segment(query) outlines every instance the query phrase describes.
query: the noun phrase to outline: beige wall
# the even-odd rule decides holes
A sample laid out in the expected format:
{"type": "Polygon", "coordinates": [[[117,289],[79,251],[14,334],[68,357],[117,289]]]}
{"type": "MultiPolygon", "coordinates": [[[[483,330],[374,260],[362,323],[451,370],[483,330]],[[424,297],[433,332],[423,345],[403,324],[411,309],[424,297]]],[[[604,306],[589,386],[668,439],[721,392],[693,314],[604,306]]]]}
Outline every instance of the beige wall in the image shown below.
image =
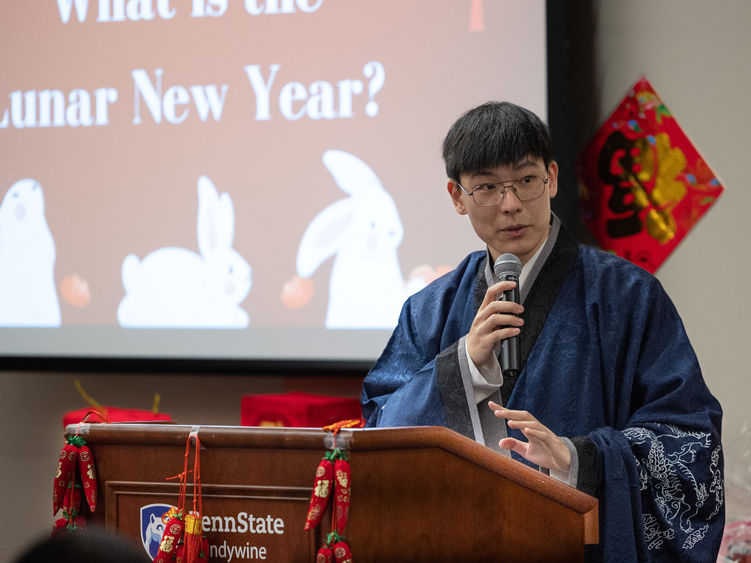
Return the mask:
{"type": "MultiPolygon", "coordinates": [[[[744,0],[723,0],[708,2],[701,0],[630,0],[626,2],[603,0],[593,2],[593,10],[585,25],[572,25],[578,33],[575,42],[582,58],[591,45],[594,66],[589,93],[599,126],[640,76],[645,75],[725,187],[723,195],[657,272],[680,313],[697,354],[708,386],[724,406],[723,441],[725,449],[727,512],[728,521],[751,517],[751,371],[751,294],[748,282],[751,277],[751,224],[748,215],[751,204],[749,185],[749,146],[751,73],[748,68],[748,57],[751,52],[751,3],[744,0]]],[[[595,130],[575,132],[584,144],[591,138],[595,130]]]]}
{"type": "MultiPolygon", "coordinates": [[[[578,123],[602,122],[637,78],[645,74],[726,187],[723,196],[657,273],[684,319],[711,390],[718,396],[725,410],[724,432],[729,520],[751,516],[751,450],[749,428],[751,345],[747,342],[751,305],[746,280],[751,278],[750,255],[751,228],[746,215],[751,205],[746,158],[751,118],[747,109],[751,80],[746,61],[751,49],[751,2],[740,0],[660,0],[631,0],[627,2],[607,0],[595,2],[592,21],[577,27],[577,49],[594,48],[593,89],[573,101],[594,99],[585,111],[597,113],[578,123]]],[[[38,373],[0,372],[0,410],[2,417],[0,435],[0,496],[4,513],[0,520],[0,543],[6,556],[14,553],[51,525],[51,484],[57,452],[62,442],[61,414],[83,406],[73,382],[78,377],[87,391],[101,402],[136,408],[150,408],[154,393],[162,394],[162,410],[181,422],[193,424],[239,424],[240,398],[245,393],[275,392],[297,389],[356,396],[359,378],[316,380],[250,376],[38,373]]],[[[577,130],[574,136],[585,143],[595,130],[577,130]]],[[[571,14],[582,16],[579,6],[571,14]]]]}

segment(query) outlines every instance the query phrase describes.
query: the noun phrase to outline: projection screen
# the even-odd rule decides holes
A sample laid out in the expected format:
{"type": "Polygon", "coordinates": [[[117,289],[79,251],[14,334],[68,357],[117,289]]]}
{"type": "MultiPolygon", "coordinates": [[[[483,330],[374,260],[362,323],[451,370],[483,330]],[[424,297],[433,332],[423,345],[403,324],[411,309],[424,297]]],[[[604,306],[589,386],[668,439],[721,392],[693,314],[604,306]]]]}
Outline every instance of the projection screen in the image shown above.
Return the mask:
{"type": "Polygon", "coordinates": [[[167,359],[372,363],[384,347],[405,298],[455,266],[468,252],[482,248],[466,217],[457,215],[450,204],[439,146],[449,126],[465,110],[490,99],[518,102],[547,118],[545,2],[533,0],[52,0],[44,2],[5,2],[0,10],[0,77],[0,358],[167,359]]]}

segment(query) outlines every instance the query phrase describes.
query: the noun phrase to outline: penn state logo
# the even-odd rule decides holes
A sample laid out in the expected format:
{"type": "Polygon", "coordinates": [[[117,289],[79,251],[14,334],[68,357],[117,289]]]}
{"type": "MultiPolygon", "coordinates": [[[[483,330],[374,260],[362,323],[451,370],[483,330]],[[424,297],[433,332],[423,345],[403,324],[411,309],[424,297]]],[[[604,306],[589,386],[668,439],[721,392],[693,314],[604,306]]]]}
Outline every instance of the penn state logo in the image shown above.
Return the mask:
{"type": "Polygon", "coordinates": [[[140,526],[142,543],[147,553],[152,560],[157,555],[166,523],[162,517],[169,509],[173,508],[172,505],[162,504],[151,504],[140,507],[140,526]]]}

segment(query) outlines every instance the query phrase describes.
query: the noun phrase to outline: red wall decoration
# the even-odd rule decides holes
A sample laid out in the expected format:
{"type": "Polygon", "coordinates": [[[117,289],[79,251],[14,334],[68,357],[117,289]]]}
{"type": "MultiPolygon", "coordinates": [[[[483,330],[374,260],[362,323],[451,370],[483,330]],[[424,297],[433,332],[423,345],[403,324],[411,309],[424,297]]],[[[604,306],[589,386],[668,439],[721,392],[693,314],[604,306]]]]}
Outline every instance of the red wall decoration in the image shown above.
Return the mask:
{"type": "Polygon", "coordinates": [[[613,252],[654,273],[722,193],[723,187],[646,78],[641,77],[598,131],[577,160],[577,176],[580,187],[580,201],[583,220],[603,249],[613,252]]]}

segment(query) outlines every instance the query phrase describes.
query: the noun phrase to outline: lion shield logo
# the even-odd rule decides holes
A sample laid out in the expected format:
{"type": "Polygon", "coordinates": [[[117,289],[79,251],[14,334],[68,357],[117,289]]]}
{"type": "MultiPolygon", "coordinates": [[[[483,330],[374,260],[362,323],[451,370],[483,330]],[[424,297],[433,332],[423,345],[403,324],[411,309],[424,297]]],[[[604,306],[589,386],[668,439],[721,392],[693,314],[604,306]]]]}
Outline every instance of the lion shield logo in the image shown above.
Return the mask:
{"type": "Polygon", "coordinates": [[[162,516],[173,506],[165,504],[152,504],[140,507],[140,526],[142,543],[151,560],[157,555],[161,541],[165,526],[165,522],[162,516]]]}

